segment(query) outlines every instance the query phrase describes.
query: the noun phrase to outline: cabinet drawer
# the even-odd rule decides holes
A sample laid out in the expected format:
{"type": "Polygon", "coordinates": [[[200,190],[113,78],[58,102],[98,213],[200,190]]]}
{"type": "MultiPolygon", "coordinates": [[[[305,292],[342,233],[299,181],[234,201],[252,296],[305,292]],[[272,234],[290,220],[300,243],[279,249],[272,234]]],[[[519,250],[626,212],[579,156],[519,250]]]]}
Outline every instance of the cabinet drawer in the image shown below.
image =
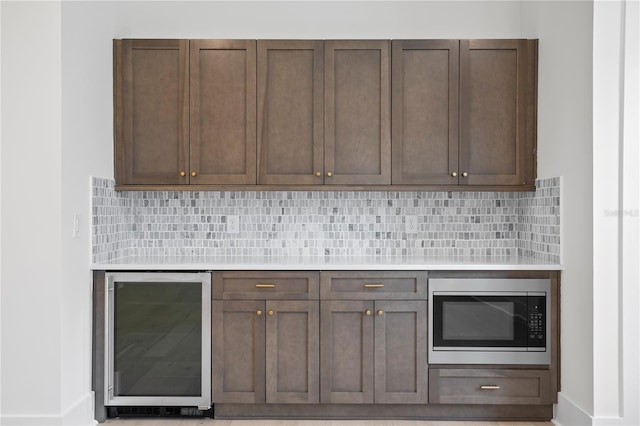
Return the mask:
{"type": "Polygon", "coordinates": [[[336,272],[321,272],[321,299],[341,299],[364,300],[380,299],[391,300],[427,300],[427,271],[392,271],[386,272],[382,271],[368,272],[338,271],[336,272]]]}
{"type": "Polygon", "coordinates": [[[430,369],[429,376],[429,402],[437,404],[505,404],[514,405],[551,404],[549,370],[486,369],[430,369]]]}
{"type": "Polygon", "coordinates": [[[305,300],[317,300],[319,295],[319,277],[317,272],[296,272],[243,271],[239,272],[213,272],[212,299],[239,300],[284,300],[288,299],[305,300]]]}

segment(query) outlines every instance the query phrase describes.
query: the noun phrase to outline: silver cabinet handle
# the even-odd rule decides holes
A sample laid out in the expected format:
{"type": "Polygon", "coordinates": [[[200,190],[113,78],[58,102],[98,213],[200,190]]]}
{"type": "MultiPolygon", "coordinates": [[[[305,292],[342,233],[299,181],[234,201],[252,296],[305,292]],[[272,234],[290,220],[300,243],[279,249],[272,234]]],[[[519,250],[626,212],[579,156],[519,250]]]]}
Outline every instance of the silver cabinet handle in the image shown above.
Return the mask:
{"type": "Polygon", "coordinates": [[[501,387],[497,385],[481,385],[480,388],[482,390],[497,390],[501,389],[501,387]]]}

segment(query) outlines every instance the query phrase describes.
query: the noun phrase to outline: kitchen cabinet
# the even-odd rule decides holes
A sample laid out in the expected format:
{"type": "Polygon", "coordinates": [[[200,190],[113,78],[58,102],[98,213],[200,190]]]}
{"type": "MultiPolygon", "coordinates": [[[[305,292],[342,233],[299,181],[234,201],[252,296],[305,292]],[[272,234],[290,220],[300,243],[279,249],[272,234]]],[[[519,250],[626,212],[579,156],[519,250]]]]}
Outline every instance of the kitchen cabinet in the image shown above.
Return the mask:
{"type": "Polygon", "coordinates": [[[386,40],[334,40],[325,42],[325,184],[336,185],[386,185],[391,183],[390,98],[390,42],[386,40]]]}
{"type": "Polygon", "coordinates": [[[337,41],[288,40],[284,41],[258,41],[258,93],[259,105],[258,132],[259,184],[306,185],[378,185],[390,183],[390,81],[389,42],[373,40],[362,41],[348,40],[337,41]]]}
{"type": "Polygon", "coordinates": [[[393,40],[393,97],[392,101],[393,141],[393,185],[423,185],[500,186],[534,187],[536,174],[536,128],[537,40],[393,40]]]}
{"type": "Polygon", "coordinates": [[[392,96],[393,152],[393,184],[440,185],[456,185],[459,179],[450,174],[458,169],[458,124],[459,40],[394,40],[392,44],[393,68],[392,96]]]}
{"type": "Polygon", "coordinates": [[[307,185],[322,184],[324,165],[324,124],[323,120],[324,56],[324,42],[312,40],[259,40],[257,46],[258,98],[258,179],[258,184],[303,184],[307,185]]]}
{"type": "Polygon", "coordinates": [[[426,303],[417,301],[321,301],[321,403],[427,403],[426,324],[426,303]]]}
{"type": "Polygon", "coordinates": [[[214,40],[114,40],[115,92],[115,165],[117,185],[152,185],[256,184],[255,93],[255,41],[214,40]]]}
{"type": "Polygon", "coordinates": [[[179,175],[188,170],[189,142],[189,44],[188,40],[114,40],[114,71],[115,171],[116,184],[140,184],[151,185],[188,183],[188,178],[179,175]]]}
{"type": "Polygon", "coordinates": [[[478,190],[534,190],[536,174],[537,40],[507,40],[247,40],[114,40],[114,113],[116,190],[179,189],[192,185],[202,189],[242,189],[301,188],[316,190],[346,189],[411,190],[417,189],[478,190]]]}
{"type": "Polygon", "coordinates": [[[437,404],[505,404],[516,405],[539,404],[551,404],[550,385],[550,370],[508,369],[490,368],[486,369],[448,368],[431,368],[429,376],[429,402],[437,404]]]}
{"type": "Polygon", "coordinates": [[[198,185],[256,184],[256,130],[256,42],[252,40],[190,40],[190,151],[187,184],[198,185]]]}
{"type": "Polygon", "coordinates": [[[412,281],[415,294],[420,294],[423,287],[426,292],[426,273],[393,272],[389,273],[323,272],[321,278],[323,291],[331,283],[333,288],[323,293],[321,304],[321,403],[360,404],[385,403],[423,404],[427,402],[427,306],[425,300],[384,300],[405,295],[408,283],[412,281]],[[365,293],[362,300],[352,300],[361,293],[365,293]],[[395,285],[392,275],[399,279],[399,285],[395,285]]]}
{"type": "MultiPolygon", "coordinates": [[[[560,323],[559,319],[560,275],[558,271],[528,270],[453,270],[403,271],[368,270],[328,271],[236,271],[212,272],[211,361],[213,414],[219,418],[334,418],[478,419],[505,420],[522,419],[547,421],[551,418],[559,389],[560,323]],[[551,362],[547,365],[427,364],[428,305],[427,278],[547,278],[551,280],[551,362]]],[[[94,313],[93,388],[95,392],[96,418],[104,422],[108,413],[119,413],[105,406],[105,271],[94,271],[94,313]]]]}
{"type": "Polygon", "coordinates": [[[319,310],[317,273],[239,272],[213,273],[212,344],[212,402],[217,403],[280,403],[287,404],[319,402],[319,310]],[[289,300],[297,294],[304,293],[306,288],[305,300],[289,300]]]}

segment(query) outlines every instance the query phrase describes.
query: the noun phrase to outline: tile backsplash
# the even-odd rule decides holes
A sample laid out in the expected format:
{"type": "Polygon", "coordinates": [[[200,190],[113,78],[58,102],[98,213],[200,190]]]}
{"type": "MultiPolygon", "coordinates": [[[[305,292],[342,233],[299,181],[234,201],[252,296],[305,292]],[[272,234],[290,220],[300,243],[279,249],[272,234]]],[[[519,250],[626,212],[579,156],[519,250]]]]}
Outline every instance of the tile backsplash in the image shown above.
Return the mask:
{"type": "Polygon", "coordinates": [[[94,177],[92,181],[92,259],[94,263],[104,263],[131,256],[264,256],[335,257],[354,256],[475,257],[520,255],[555,263],[560,263],[560,177],[537,180],[537,192],[374,192],[236,191],[230,192],[190,191],[114,191],[114,180],[94,177]],[[406,215],[417,216],[417,233],[405,233],[405,219],[406,215]],[[228,216],[239,216],[239,228],[237,233],[226,232],[228,216]]]}

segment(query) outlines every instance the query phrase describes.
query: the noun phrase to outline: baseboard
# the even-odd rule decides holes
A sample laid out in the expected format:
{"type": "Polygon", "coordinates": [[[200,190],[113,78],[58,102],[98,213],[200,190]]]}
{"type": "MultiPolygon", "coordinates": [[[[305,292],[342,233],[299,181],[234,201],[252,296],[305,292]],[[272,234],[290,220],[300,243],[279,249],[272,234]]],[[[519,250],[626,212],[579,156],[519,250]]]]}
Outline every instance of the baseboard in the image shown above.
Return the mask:
{"type": "Polygon", "coordinates": [[[588,414],[580,407],[568,398],[561,392],[558,395],[558,402],[555,408],[553,423],[559,426],[592,426],[594,425],[592,417],[588,414]]]}
{"type": "Polygon", "coordinates": [[[93,419],[93,392],[89,392],[73,404],[60,415],[50,414],[36,415],[30,414],[8,415],[0,415],[0,425],[5,426],[94,426],[98,423],[93,419]]]}
{"type": "Polygon", "coordinates": [[[94,391],[89,391],[63,412],[61,416],[62,423],[61,424],[66,426],[68,425],[89,426],[96,425],[97,423],[94,418],[94,391]]]}

